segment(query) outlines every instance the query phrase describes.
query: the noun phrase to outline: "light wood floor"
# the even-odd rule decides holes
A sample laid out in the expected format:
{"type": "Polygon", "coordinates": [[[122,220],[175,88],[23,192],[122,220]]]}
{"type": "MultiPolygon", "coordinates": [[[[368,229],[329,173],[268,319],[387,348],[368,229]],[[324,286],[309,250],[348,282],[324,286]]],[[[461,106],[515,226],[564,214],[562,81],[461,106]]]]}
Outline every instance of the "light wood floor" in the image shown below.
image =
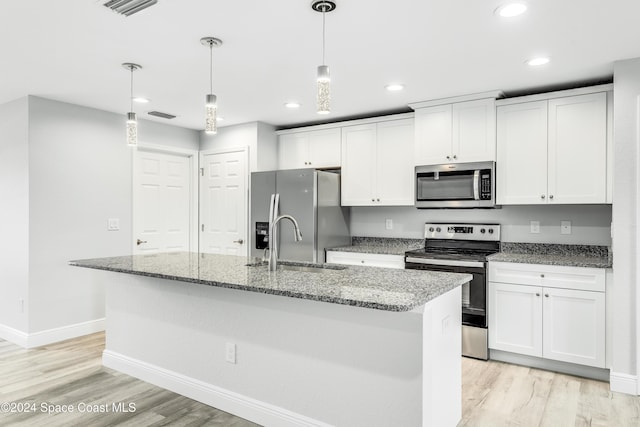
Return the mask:
{"type": "MultiPolygon", "coordinates": [[[[0,403],[13,402],[36,404],[37,411],[29,413],[0,413],[0,426],[165,426],[215,426],[234,427],[257,426],[255,424],[216,409],[101,366],[101,354],[104,348],[104,333],[99,333],[34,349],[26,350],[0,339],[0,403]],[[135,403],[135,412],[121,413],[77,413],[78,404],[85,403],[110,406],[113,402],[135,403]],[[48,414],[42,412],[42,403],[54,405],[73,405],[77,412],[48,414]]],[[[640,427],[640,398],[611,392],[606,383],[491,361],[486,362],[462,358],[463,378],[463,418],[458,427],[492,427],[509,426],[530,427],[547,426],[551,427],[578,426],[640,427]]]]}

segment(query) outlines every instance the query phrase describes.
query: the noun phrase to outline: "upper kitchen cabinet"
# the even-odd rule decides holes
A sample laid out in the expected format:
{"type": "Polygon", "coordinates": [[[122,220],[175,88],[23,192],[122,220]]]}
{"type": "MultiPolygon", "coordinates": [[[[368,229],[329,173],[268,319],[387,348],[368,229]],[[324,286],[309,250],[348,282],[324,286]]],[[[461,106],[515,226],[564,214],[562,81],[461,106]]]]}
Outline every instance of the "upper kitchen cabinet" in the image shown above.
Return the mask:
{"type": "Polygon", "coordinates": [[[342,176],[341,197],[343,206],[355,206],[414,205],[414,178],[413,149],[414,125],[413,118],[400,118],[396,119],[342,127],[342,176]]]}
{"type": "Polygon", "coordinates": [[[496,161],[496,131],[495,98],[501,95],[500,91],[485,94],[481,94],[482,99],[465,100],[471,97],[464,97],[410,104],[415,110],[415,165],[429,165],[456,162],[496,161]]]}
{"type": "Polygon", "coordinates": [[[499,101],[497,109],[497,203],[502,205],[533,204],[587,204],[608,202],[608,190],[607,163],[610,153],[607,123],[609,115],[607,87],[600,86],[598,91],[583,89],[499,101]],[[539,99],[546,96],[550,99],[539,99]]]}
{"type": "Polygon", "coordinates": [[[279,132],[278,155],[278,169],[284,169],[311,168],[323,169],[330,168],[339,168],[341,165],[341,131],[340,127],[291,132],[287,131],[279,132]]]}

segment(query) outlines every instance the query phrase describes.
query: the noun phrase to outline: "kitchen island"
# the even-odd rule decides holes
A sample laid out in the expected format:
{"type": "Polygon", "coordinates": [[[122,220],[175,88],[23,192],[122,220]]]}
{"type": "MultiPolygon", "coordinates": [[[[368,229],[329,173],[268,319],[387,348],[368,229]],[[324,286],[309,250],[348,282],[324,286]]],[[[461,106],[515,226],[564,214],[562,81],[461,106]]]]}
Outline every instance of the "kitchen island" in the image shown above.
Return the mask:
{"type": "Polygon", "coordinates": [[[97,269],[95,279],[105,283],[107,296],[105,365],[264,425],[285,426],[455,426],[461,417],[460,329],[461,307],[460,285],[471,279],[470,275],[363,267],[325,265],[323,269],[291,262],[272,273],[257,260],[243,257],[189,253],[173,253],[72,261],[70,265],[97,269]]]}

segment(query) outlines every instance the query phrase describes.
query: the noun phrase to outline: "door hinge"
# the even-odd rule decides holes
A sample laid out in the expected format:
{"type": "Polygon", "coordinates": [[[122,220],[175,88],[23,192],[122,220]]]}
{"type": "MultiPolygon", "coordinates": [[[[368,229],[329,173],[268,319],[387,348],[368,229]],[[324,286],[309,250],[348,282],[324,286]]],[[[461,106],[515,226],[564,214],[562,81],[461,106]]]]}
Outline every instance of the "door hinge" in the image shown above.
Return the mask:
{"type": "Polygon", "coordinates": [[[204,232],[204,227],[205,227],[203,223],[201,226],[201,231],[204,232]]]}
{"type": "Polygon", "coordinates": [[[203,176],[204,176],[204,168],[200,168],[200,175],[203,176]]]}

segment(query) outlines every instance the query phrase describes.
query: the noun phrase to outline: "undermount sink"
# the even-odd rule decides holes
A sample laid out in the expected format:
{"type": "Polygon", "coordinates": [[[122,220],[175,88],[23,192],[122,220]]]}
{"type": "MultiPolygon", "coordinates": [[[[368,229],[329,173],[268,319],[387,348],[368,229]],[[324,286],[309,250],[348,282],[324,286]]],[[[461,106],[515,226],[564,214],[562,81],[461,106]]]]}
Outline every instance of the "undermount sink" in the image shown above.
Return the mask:
{"type": "MultiPolygon", "coordinates": [[[[317,264],[297,262],[287,261],[278,261],[277,268],[278,270],[293,271],[303,272],[320,273],[325,273],[330,271],[341,270],[347,269],[343,266],[332,265],[328,264],[317,264]]],[[[267,266],[268,262],[259,261],[252,263],[246,264],[247,266],[252,267],[258,267],[267,266]]]]}

